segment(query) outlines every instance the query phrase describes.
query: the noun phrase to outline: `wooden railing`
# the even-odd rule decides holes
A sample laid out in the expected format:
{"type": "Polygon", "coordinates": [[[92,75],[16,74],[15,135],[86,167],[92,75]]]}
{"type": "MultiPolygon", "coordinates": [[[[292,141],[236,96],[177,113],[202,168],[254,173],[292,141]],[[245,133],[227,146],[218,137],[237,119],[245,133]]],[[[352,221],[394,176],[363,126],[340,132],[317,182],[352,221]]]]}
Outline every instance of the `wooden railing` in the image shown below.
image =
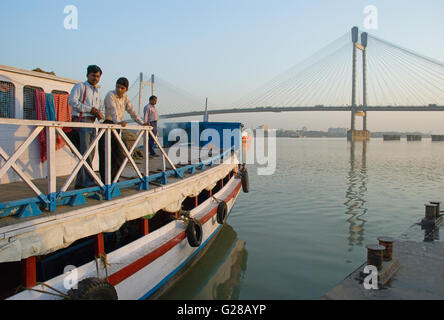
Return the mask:
{"type": "MultiPolygon", "coordinates": [[[[86,192],[102,191],[106,200],[111,200],[113,196],[119,193],[117,183],[126,165],[130,162],[138,176],[139,190],[149,190],[149,156],[148,147],[149,135],[156,142],[161,152],[163,164],[167,160],[177,176],[183,177],[183,171],[176,168],[152,131],[152,126],[139,126],[129,125],[125,127],[118,125],[69,122],[62,122],[27,120],[9,119],[0,118],[0,125],[30,126],[34,128],[32,132],[18,148],[10,156],[0,145],[0,156],[6,161],[0,168],[0,179],[12,168],[23,182],[36,194],[37,198],[11,201],[0,204],[0,209],[20,208],[18,215],[24,217],[41,214],[35,202],[40,202],[48,211],[55,211],[58,203],[64,203],[68,201],[72,204],[81,204],[86,202],[83,196],[86,192]],[[46,139],[47,165],[47,174],[48,190],[45,192],[37,187],[33,180],[21,167],[17,161],[36,139],[43,130],[46,130],[46,139]],[[56,160],[56,133],[60,136],[73,153],[77,159],[77,163],[61,188],[57,187],[56,160]],[[63,127],[80,128],[92,128],[97,129],[95,138],[85,153],[81,154],[64,132],[63,127]],[[105,139],[105,182],[97,175],[87,161],[88,157],[97,147],[103,135],[105,139]],[[89,172],[98,186],[81,190],[67,191],[69,187],[82,167],[89,172]],[[115,177],[111,177],[111,137],[112,133],[125,154],[125,158],[115,177]],[[132,130],[138,132],[136,140],[129,151],[118,132],[118,130],[132,130]],[[131,155],[143,138],[143,173],[138,167],[131,155]]],[[[164,164],[162,175],[164,183],[166,183],[166,167],[164,164]]],[[[7,212],[0,215],[0,216],[11,215],[7,212]]]]}
{"type": "MultiPolygon", "coordinates": [[[[186,172],[193,174],[198,169],[204,170],[207,165],[212,166],[217,162],[230,154],[235,149],[233,147],[205,160],[201,159],[196,163],[177,168],[171,160],[152,131],[152,127],[131,125],[124,126],[108,124],[28,120],[8,119],[0,118],[0,125],[25,126],[32,128],[31,133],[19,147],[14,149],[13,154],[8,154],[0,144],[0,155],[4,160],[4,164],[0,165],[0,179],[11,169],[18,175],[20,179],[35,193],[36,197],[24,199],[15,199],[11,201],[0,202],[0,217],[15,216],[22,218],[43,214],[41,210],[56,211],[57,206],[66,205],[76,206],[86,203],[85,195],[103,195],[105,200],[110,200],[120,194],[120,189],[137,186],[140,191],[149,191],[149,183],[158,180],[163,184],[167,184],[167,177],[172,176],[183,178],[186,172]],[[40,190],[31,177],[27,174],[18,160],[22,155],[38,137],[42,131],[46,129],[46,142],[47,162],[43,164],[47,170],[47,190],[40,190]],[[60,136],[74,155],[77,161],[72,172],[66,179],[60,188],[57,184],[56,159],[56,135],[60,136]],[[79,128],[96,128],[96,135],[85,154],[81,154],[64,132],[64,127],[79,128]],[[103,182],[86,160],[94,150],[103,136],[105,140],[105,178],[103,182]],[[111,135],[114,135],[126,156],[115,177],[111,177],[111,135]],[[161,151],[162,161],[161,172],[150,175],[148,143],[150,135],[161,151]],[[82,167],[86,168],[98,186],[76,190],[67,190],[82,167]],[[117,130],[128,130],[137,131],[137,137],[129,151],[117,130]],[[137,179],[133,179],[120,182],[118,181],[129,161],[137,175],[137,179]],[[131,156],[141,141],[143,142],[143,161],[142,170],[139,169],[135,161],[131,156]],[[170,164],[172,169],[167,170],[166,161],[170,164]]],[[[14,144],[15,140],[7,143],[14,144]]]]}

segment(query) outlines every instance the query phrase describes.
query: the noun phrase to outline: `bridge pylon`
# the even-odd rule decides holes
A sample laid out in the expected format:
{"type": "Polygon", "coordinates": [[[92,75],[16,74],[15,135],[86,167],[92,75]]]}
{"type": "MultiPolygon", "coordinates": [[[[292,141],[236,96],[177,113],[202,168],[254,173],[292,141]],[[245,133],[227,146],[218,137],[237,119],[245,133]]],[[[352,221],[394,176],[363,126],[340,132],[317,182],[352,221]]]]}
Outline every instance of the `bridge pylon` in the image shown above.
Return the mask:
{"type": "Polygon", "coordinates": [[[367,129],[367,111],[363,111],[359,109],[356,102],[357,90],[357,54],[358,48],[362,53],[363,64],[362,62],[363,70],[362,69],[363,78],[363,107],[367,107],[367,66],[366,53],[368,34],[364,32],[361,35],[361,43],[358,43],[359,33],[358,27],[353,27],[352,30],[353,55],[352,84],[352,100],[351,123],[351,129],[347,133],[347,141],[365,141],[370,140],[370,133],[367,129]],[[363,118],[363,130],[356,130],[356,117],[359,116],[363,118]]]}

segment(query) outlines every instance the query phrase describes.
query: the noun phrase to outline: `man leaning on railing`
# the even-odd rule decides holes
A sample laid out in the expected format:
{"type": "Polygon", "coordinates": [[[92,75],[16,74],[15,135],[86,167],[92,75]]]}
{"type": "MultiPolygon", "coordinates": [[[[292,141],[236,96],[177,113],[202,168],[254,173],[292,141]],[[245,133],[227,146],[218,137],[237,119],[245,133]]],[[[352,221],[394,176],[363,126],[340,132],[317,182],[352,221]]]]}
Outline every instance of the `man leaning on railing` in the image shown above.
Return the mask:
{"type": "MultiPolygon", "coordinates": [[[[129,83],[127,78],[122,77],[117,80],[115,89],[107,93],[105,100],[105,124],[118,124],[124,127],[128,124],[123,119],[126,110],[133,120],[141,125],[148,125],[148,123],[144,123],[133,107],[126,93],[128,91],[129,83]]],[[[116,175],[126,156],[123,151],[119,143],[114,135],[111,135],[111,175],[113,179],[116,175]]],[[[105,137],[102,137],[99,144],[99,150],[100,172],[102,181],[105,181],[105,137]]]]}
{"type": "MultiPolygon", "coordinates": [[[[75,85],[72,90],[69,99],[69,103],[72,108],[72,121],[75,122],[94,123],[96,119],[100,120],[103,119],[103,114],[99,111],[102,105],[102,98],[99,91],[100,86],[98,84],[102,75],[102,70],[97,65],[92,65],[87,68],[87,81],[75,85]]],[[[95,128],[73,128],[78,132],[79,144],[79,152],[84,155],[95,138],[95,128]]],[[[78,189],[95,186],[95,182],[93,178],[86,169],[82,166],[76,178],[75,188],[78,189]]],[[[94,155],[92,152],[87,160],[88,164],[92,167],[92,163],[94,155]]]]}

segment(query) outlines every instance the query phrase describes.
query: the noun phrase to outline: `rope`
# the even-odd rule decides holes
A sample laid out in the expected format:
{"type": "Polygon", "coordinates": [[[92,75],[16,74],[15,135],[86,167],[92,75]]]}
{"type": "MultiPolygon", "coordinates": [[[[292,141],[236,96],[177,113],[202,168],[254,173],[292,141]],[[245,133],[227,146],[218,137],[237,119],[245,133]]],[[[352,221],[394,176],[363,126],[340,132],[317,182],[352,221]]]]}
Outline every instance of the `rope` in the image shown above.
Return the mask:
{"type": "Polygon", "coordinates": [[[63,298],[70,298],[70,296],[56,289],[45,283],[41,282],[37,282],[37,285],[41,285],[58,293],[56,293],[50,292],[33,288],[29,288],[23,287],[24,288],[27,290],[38,292],[44,294],[51,295],[63,298]]]}
{"type": "Polygon", "coordinates": [[[105,279],[108,280],[108,272],[107,267],[111,265],[108,261],[107,259],[107,255],[106,254],[102,254],[97,257],[95,257],[96,266],[97,274],[97,278],[99,278],[99,274],[98,261],[99,259],[102,263],[103,267],[105,271],[105,279]]]}
{"type": "Polygon", "coordinates": [[[220,199],[219,199],[214,196],[211,197],[218,203],[221,203],[225,201],[220,199]]]}

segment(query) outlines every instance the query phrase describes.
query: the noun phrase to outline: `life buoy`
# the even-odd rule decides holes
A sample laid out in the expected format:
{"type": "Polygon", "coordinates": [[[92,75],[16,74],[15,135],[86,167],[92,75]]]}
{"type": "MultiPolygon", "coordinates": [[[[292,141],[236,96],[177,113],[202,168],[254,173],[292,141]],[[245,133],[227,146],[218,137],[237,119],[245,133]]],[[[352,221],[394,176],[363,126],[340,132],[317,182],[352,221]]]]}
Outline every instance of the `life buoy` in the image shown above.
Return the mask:
{"type": "Polygon", "coordinates": [[[72,289],[67,292],[68,296],[73,300],[118,300],[118,296],[116,290],[111,284],[104,280],[97,278],[86,278],[78,283],[77,289],[72,289]]]}
{"type": "Polygon", "coordinates": [[[220,202],[217,209],[217,213],[216,218],[217,218],[217,222],[222,225],[224,224],[227,218],[228,208],[227,204],[225,201],[221,201],[223,202],[220,202]]]}
{"type": "Polygon", "coordinates": [[[249,178],[248,171],[245,169],[241,171],[241,176],[242,188],[244,193],[249,193],[249,178]]]}
{"type": "Polygon", "coordinates": [[[189,243],[191,247],[198,247],[201,245],[202,241],[203,231],[201,223],[197,220],[193,219],[189,219],[187,228],[186,229],[186,234],[188,242],[189,243]]]}

